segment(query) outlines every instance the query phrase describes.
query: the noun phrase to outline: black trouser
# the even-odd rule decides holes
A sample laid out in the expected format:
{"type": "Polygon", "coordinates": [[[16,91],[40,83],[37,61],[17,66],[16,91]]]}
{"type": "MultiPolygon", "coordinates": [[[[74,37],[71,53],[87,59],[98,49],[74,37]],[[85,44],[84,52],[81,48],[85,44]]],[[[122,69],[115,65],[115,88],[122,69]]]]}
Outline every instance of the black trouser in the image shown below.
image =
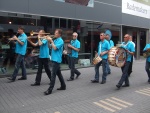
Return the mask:
{"type": "Polygon", "coordinates": [[[68,65],[70,69],[71,74],[70,78],[73,79],[74,79],[74,74],[80,75],[81,73],[76,69],[75,68],[75,63],[77,59],[77,58],[72,57],[68,56],[68,65]]]}
{"type": "Polygon", "coordinates": [[[128,73],[129,77],[132,72],[133,59],[133,55],[131,58],[131,62],[129,66],[128,73]]]}
{"type": "Polygon", "coordinates": [[[66,88],[66,83],[65,85],[64,79],[61,73],[60,67],[60,63],[54,62],[53,60],[52,65],[52,74],[51,79],[50,86],[48,90],[53,90],[55,83],[56,75],[57,75],[61,84],[62,89],[63,88],[66,88]]]}
{"type": "Polygon", "coordinates": [[[126,85],[129,85],[128,73],[129,65],[130,67],[130,62],[127,61],[123,67],[121,68],[122,70],[122,76],[119,82],[118,83],[121,87],[124,81],[126,85]]]}
{"type": "Polygon", "coordinates": [[[148,77],[148,82],[150,82],[150,61],[149,63],[146,59],[145,71],[146,70],[148,77]]]}
{"type": "Polygon", "coordinates": [[[40,83],[41,81],[42,71],[44,65],[45,71],[49,79],[51,80],[51,72],[49,66],[49,58],[38,58],[38,69],[35,81],[37,82],[35,83],[40,83]]]}

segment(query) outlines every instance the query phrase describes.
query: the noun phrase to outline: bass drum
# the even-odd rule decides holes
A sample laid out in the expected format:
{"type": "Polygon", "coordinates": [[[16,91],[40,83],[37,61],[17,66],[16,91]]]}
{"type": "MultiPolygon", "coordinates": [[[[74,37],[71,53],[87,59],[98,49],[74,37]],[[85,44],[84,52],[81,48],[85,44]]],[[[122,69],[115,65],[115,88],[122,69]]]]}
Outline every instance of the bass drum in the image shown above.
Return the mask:
{"type": "Polygon", "coordinates": [[[120,67],[120,68],[123,67],[126,61],[127,54],[125,49],[120,47],[113,47],[113,49],[112,47],[108,53],[108,61],[111,66],[120,67]]]}

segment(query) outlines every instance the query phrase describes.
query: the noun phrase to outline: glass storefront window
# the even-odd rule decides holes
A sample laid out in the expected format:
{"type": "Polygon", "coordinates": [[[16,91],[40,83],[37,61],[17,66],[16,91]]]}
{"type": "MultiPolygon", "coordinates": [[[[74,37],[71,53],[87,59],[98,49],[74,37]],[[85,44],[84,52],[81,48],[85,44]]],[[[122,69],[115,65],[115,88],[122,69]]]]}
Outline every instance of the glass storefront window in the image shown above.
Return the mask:
{"type": "MultiPolygon", "coordinates": [[[[36,30],[43,29],[47,32],[49,32],[53,35],[55,28],[60,28],[64,31],[63,35],[63,39],[66,44],[72,39],[72,33],[77,31],[78,35],[78,40],[80,41],[81,45],[80,51],[79,54],[78,62],[76,62],[76,66],[79,67],[84,67],[91,66],[92,64],[92,60],[94,56],[94,51],[97,51],[98,44],[100,40],[99,37],[99,33],[105,31],[105,29],[109,27],[111,29],[113,36],[112,40],[114,40],[115,44],[119,41],[120,28],[118,26],[118,29],[114,29],[113,26],[106,24],[101,27],[102,28],[97,28],[102,24],[100,23],[96,23],[88,21],[68,19],[49,17],[42,17],[44,16],[38,17],[41,19],[24,18],[12,17],[8,17],[0,16],[0,44],[0,67],[1,65],[0,71],[0,75],[5,75],[9,74],[11,75],[14,69],[15,59],[16,61],[16,56],[14,50],[15,50],[15,46],[12,41],[10,44],[6,44],[8,43],[8,38],[10,38],[14,35],[16,34],[17,26],[18,26],[21,25],[26,25],[27,29],[25,32],[29,37],[30,33],[29,35],[30,30],[36,30]],[[6,71],[2,68],[5,67],[7,71],[6,71]],[[8,22],[12,22],[11,24],[8,22]],[[17,25],[16,26],[12,26],[15,25],[17,25]]],[[[28,45],[27,52],[25,57],[26,67],[28,73],[32,73],[37,71],[38,64],[37,59],[38,59],[39,47],[35,47],[31,46],[28,42],[28,45]]],[[[63,55],[63,61],[61,65],[62,70],[63,69],[68,69],[67,55],[63,55]]],[[[32,42],[37,42],[37,39],[33,39],[32,42]]]]}

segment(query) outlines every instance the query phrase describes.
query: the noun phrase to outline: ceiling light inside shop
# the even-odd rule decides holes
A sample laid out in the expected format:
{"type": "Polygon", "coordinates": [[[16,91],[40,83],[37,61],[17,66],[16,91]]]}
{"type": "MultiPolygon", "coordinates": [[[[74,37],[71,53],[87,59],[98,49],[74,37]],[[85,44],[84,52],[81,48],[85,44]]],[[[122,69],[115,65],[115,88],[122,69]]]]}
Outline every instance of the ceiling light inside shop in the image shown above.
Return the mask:
{"type": "Polygon", "coordinates": [[[9,24],[12,24],[11,20],[10,22],[9,20],[9,24]]]}

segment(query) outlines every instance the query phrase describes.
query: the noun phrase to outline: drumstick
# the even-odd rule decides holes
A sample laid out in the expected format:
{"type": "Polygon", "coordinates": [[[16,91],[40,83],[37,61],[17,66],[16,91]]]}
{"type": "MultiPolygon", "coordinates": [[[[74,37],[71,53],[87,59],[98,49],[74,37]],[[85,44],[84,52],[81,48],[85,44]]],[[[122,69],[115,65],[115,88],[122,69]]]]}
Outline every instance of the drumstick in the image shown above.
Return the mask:
{"type": "Polygon", "coordinates": [[[95,54],[97,54],[97,51],[95,51],[95,54]]]}
{"type": "Polygon", "coordinates": [[[95,56],[98,56],[98,54],[96,50],[95,52],[95,56]]]}

